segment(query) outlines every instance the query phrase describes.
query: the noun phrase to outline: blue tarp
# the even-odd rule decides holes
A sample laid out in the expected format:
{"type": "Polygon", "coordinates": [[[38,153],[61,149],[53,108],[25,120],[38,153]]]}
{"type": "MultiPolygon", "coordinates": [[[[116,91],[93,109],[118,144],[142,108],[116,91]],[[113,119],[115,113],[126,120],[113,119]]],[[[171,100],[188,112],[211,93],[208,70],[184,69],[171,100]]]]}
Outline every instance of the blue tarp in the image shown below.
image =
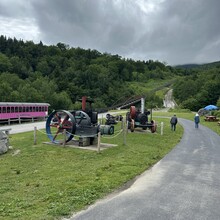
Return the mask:
{"type": "Polygon", "coordinates": [[[204,110],[217,110],[219,108],[217,106],[213,105],[209,105],[205,107],[204,110]]]}

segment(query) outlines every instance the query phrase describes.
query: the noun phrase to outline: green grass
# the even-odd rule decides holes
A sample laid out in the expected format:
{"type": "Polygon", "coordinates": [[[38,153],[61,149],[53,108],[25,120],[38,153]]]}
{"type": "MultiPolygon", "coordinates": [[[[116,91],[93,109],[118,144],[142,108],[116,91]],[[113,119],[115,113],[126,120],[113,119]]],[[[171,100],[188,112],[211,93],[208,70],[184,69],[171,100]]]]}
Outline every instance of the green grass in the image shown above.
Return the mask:
{"type": "MultiPolygon", "coordinates": [[[[186,110],[174,110],[170,112],[153,112],[153,115],[156,116],[165,116],[170,117],[174,115],[175,114],[176,114],[178,118],[184,118],[189,120],[194,121],[195,112],[191,112],[186,110]]],[[[207,122],[203,119],[206,117],[202,116],[200,118],[200,124],[201,124],[209,128],[215,132],[220,135],[220,126],[216,123],[218,122],[207,122]]]]}
{"type": "Polygon", "coordinates": [[[156,92],[155,94],[162,99],[163,99],[165,95],[169,90],[171,88],[166,87],[162,89],[157,91],[156,92]]]}
{"type": "MultiPolygon", "coordinates": [[[[171,132],[169,123],[169,119],[154,117],[158,124],[164,121],[164,135],[160,135],[160,126],[155,134],[150,133],[136,132],[127,134],[127,145],[123,145],[123,134],[113,138],[102,137],[102,142],[117,144],[118,146],[103,151],[99,154],[93,151],[54,146],[42,144],[44,141],[48,141],[46,135],[40,132],[37,133],[37,145],[33,145],[33,132],[21,133],[23,134],[10,135],[10,141],[12,148],[5,154],[0,156],[0,219],[8,220],[11,219],[58,219],[67,216],[84,208],[99,199],[123,186],[124,184],[150,167],[166,155],[180,140],[184,129],[178,124],[176,132],[171,132]]],[[[187,112],[181,112],[178,110],[171,112],[153,112],[153,116],[172,116],[175,112],[178,117],[193,120],[195,113],[187,112]]],[[[205,122],[201,116],[201,123],[220,134],[220,126],[212,122],[205,122]]],[[[120,125],[116,125],[116,130],[120,130],[120,125]]]]}
{"type": "MultiPolygon", "coordinates": [[[[43,144],[44,141],[48,141],[46,135],[40,132],[37,133],[37,145],[33,145],[33,132],[29,132],[20,134],[10,135],[10,141],[12,148],[5,154],[0,156],[0,219],[8,220],[11,219],[35,219],[39,220],[46,219],[58,219],[65,216],[69,216],[73,213],[93,203],[97,200],[114,191],[150,167],[166,155],[180,140],[184,129],[178,124],[176,132],[171,132],[168,119],[154,118],[159,123],[164,122],[164,135],[160,135],[160,128],[153,134],[149,132],[141,133],[136,132],[127,134],[127,145],[123,145],[123,134],[111,139],[102,137],[102,142],[117,144],[119,146],[102,151],[98,154],[96,151],[92,151],[65,147],[66,148],[43,144]]],[[[120,125],[116,125],[116,130],[120,130],[120,125]]]]}
{"type": "Polygon", "coordinates": [[[173,81],[173,79],[163,80],[155,80],[151,79],[146,82],[129,82],[128,85],[137,92],[135,93],[138,94],[145,94],[152,91],[157,90],[161,90],[161,93],[163,93],[163,96],[158,92],[159,97],[162,97],[163,99],[165,91],[167,91],[168,90],[167,85],[173,81]]]}

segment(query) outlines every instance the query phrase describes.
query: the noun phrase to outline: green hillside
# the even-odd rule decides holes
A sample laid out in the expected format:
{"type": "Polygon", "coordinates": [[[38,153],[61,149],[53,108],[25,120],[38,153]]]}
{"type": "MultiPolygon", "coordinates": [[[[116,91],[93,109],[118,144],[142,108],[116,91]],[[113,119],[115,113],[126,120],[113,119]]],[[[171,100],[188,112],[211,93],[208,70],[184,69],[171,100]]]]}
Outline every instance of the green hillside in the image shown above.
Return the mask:
{"type": "Polygon", "coordinates": [[[158,61],[149,60],[147,61],[137,61],[130,59],[125,59],[116,54],[101,53],[96,50],[87,50],[80,48],[73,48],[63,43],[57,43],[57,45],[45,45],[40,41],[37,45],[31,41],[26,41],[8,38],[4,36],[0,36],[0,79],[1,83],[0,92],[0,101],[33,102],[47,102],[51,104],[51,109],[71,109],[78,108],[77,100],[84,95],[88,96],[94,99],[95,103],[94,108],[108,108],[112,106],[119,100],[125,100],[129,97],[137,95],[146,95],[146,103],[151,103],[151,105],[161,107],[164,93],[170,87],[174,86],[174,95],[177,102],[185,108],[196,109],[208,103],[216,104],[219,97],[219,64],[206,65],[199,68],[188,68],[172,67],[158,61]]]}
{"type": "Polygon", "coordinates": [[[187,108],[191,110],[197,111],[201,108],[205,107],[207,105],[211,104],[216,105],[220,107],[220,62],[214,62],[212,63],[198,65],[189,67],[189,65],[184,67],[185,66],[178,67],[177,70],[181,77],[175,82],[173,87],[174,89],[174,96],[177,103],[183,108],[187,108]]]}

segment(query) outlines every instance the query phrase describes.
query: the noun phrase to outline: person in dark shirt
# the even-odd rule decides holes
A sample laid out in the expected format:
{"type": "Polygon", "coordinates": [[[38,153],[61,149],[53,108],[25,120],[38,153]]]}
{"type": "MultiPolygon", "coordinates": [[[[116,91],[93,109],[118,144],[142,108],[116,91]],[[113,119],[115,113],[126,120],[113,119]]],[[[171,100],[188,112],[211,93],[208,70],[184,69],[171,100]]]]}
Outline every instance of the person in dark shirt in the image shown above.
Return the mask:
{"type": "Polygon", "coordinates": [[[175,114],[170,120],[171,128],[172,131],[175,131],[176,129],[176,125],[178,121],[177,117],[176,116],[175,114]]]}
{"type": "Polygon", "coordinates": [[[194,118],[195,126],[195,128],[199,128],[200,117],[199,116],[197,112],[194,118]]]}

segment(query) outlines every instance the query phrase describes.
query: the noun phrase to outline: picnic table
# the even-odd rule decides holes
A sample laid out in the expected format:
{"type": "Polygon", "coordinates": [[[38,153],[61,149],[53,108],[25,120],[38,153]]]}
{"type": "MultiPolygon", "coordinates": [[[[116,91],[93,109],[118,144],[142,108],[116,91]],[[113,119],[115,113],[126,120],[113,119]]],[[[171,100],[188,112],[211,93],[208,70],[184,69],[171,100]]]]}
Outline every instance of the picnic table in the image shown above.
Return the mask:
{"type": "Polygon", "coordinates": [[[205,116],[205,120],[204,118],[205,121],[214,122],[219,121],[219,119],[215,116],[205,116]]]}

